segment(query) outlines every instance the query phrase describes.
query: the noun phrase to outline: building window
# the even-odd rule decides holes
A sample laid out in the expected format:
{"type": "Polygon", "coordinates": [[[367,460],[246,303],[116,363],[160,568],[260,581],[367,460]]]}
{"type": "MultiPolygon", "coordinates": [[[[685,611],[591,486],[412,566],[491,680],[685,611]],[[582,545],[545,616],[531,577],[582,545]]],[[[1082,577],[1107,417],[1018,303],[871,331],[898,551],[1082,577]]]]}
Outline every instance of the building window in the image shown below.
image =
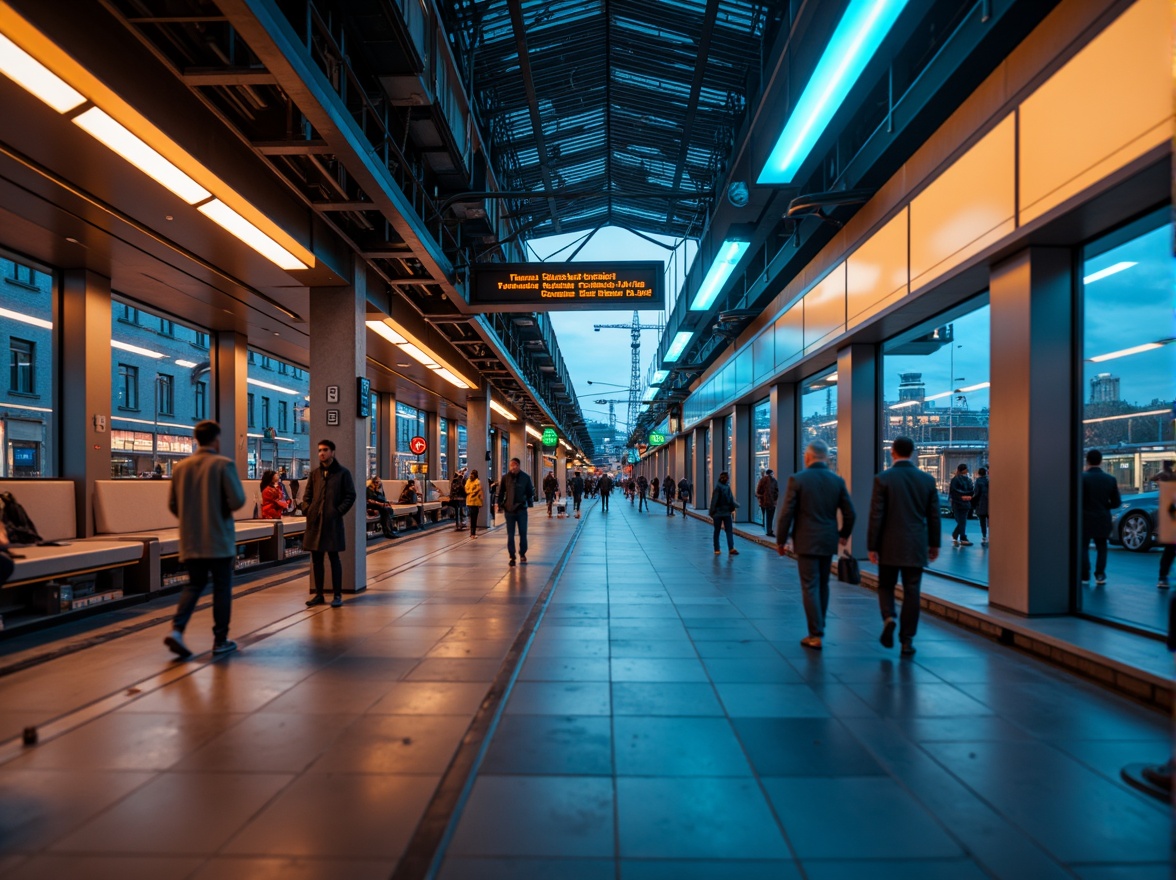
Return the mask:
{"type": "Polygon", "coordinates": [[[161,328],[160,333],[163,335],[173,337],[175,336],[175,324],[173,321],[166,319],[161,319],[161,328]]]}
{"type": "Polygon", "coordinates": [[[278,430],[284,433],[289,430],[288,423],[288,402],[281,399],[278,403],[278,430]]]}
{"type": "Polygon", "coordinates": [[[195,345],[200,348],[206,349],[209,348],[209,334],[201,331],[195,331],[195,345]]]}
{"type": "Polygon", "coordinates": [[[262,396],[262,402],[261,413],[262,423],[261,427],[266,428],[272,427],[270,416],[270,398],[267,396],[262,396]]]}
{"type": "Polygon", "coordinates": [[[800,413],[800,454],[811,441],[818,439],[823,440],[829,447],[828,467],[835,472],[837,471],[837,378],[835,370],[829,370],[801,382],[800,413]]]}
{"type": "Polygon", "coordinates": [[[255,427],[255,395],[252,393],[248,393],[247,398],[247,426],[251,428],[255,427]]]}
{"type": "Polygon", "coordinates": [[[193,418],[196,420],[202,420],[207,419],[207,382],[197,382],[194,391],[194,405],[193,418]]]}
{"type": "Polygon", "coordinates": [[[131,324],[139,324],[139,313],[138,309],[127,304],[123,303],[116,304],[115,314],[118,321],[131,324]]]}
{"type": "Polygon", "coordinates": [[[156,381],[158,391],[157,404],[157,410],[160,415],[174,416],[175,397],[174,392],[174,376],[166,374],[157,374],[156,381]]]}
{"type": "Polygon", "coordinates": [[[10,341],[10,391],[22,394],[35,394],[35,342],[12,337],[10,341]]]}
{"type": "Polygon", "coordinates": [[[117,405],[119,409],[139,411],[138,367],[125,364],[119,364],[118,371],[119,376],[117,405]]]}

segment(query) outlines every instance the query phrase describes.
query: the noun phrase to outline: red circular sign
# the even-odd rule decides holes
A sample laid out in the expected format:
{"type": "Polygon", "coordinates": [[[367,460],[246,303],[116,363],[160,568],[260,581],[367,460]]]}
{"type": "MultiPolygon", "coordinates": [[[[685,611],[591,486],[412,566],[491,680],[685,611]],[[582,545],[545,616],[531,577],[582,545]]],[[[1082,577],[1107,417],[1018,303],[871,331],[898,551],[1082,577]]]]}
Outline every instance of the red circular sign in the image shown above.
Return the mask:
{"type": "Polygon", "coordinates": [[[427,443],[424,437],[416,436],[411,438],[409,446],[412,453],[418,455],[424,454],[427,449],[427,443]]]}

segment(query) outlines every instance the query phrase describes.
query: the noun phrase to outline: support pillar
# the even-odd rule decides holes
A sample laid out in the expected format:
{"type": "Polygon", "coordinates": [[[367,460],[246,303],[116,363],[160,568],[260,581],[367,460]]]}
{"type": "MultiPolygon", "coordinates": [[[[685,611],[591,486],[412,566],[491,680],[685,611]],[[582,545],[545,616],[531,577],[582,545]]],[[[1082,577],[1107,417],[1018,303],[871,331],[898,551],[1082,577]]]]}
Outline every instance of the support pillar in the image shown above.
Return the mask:
{"type": "Polygon", "coordinates": [[[1023,614],[1062,614],[1070,612],[1070,589],[1074,580],[1073,521],[1078,467],[1067,443],[1067,426],[1072,426],[1073,296],[1071,252],[1058,248],[1030,248],[993,267],[990,282],[991,326],[1000,330],[991,334],[989,460],[997,490],[990,501],[989,603],[1023,614]]]}
{"type": "Polygon", "coordinates": [[[395,397],[389,393],[381,393],[378,397],[378,403],[376,415],[378,420],[377,433],[377,472],[382,482],[394,478],[395,416],[395,397]]]}
{"type": "Polygon", "coordinates": [[[693,499],[693,507],[698,508],[706,508],[709,502],[710,487],[706,483],[706,458],[709,454],[708,428],[711,422],[704,422],[695,427],[693,434],[693,472],[690,478],[694,488],[693,499]]]}
{"type": "MultiPolygon", "coordinates": [[[[489,484],[491,480],[489,473],[490,456],[491,452],[489,430],[491,412],[489,406],[491,395],[490,387],[484,384],[482,388],[467,397],[467,416],[466,420],[467,438],[467,463],[470,470],[477,470],[483,483],[486,504],[479,515],[478,524],[479,528],[486,526],[489,521],[488,506],[490,502],[489,484]]],[[[451,471],[456,471],[458,466],[456,422],[451,419],[452,440],[451,453],[451,471]]],[[[495,473],[494,478],[501,480],[501,474],[495,473]]]]}
{"type": "Polygon", "coordinates": [[[864,555],[873,480],[878,468],[877,347],[867,344],[854,344],[838,351],[838,417],[837,462],[839,474],[845,479],[856,514],[856,521],[851,538],[851,550],[856,547],[859,555],[864,555]]]}
{"type": "Polygon", "coordinates": [[[760,514],[754,491],[755,483],[752,464],[752,432],[751,407],[744,405],[734,407],[734,427],[732,440],[731,473],[730,478],[735,496],[740,505],[735,514],[735,521],[757,522],[760,514]]]}
{"type": "MultiPolygon", "coordinates": [[[[221,454],[234,459],[242,481],[247,480],[249,447],[247,413],[248,343],[246,335],[231,330],[215,332],[215,345],[210,349],[212,386],[215,404],[213,417],[221,426],[221,454]]],[[[317,465],[312,438],[310,457],[311,467],[317,465]]]]}
{"type": "Polygon", "coordinates": [[[567,482],[567,454],[565,448],[561,445],[556,446],[556,459],[555,476],[560,488],[562,493],[567,482]]]}
{"type": "MultiPolygon", "coordinates": [[[[527,471],[528,463],[525,428],[521,418],[507,424],[508,436],[508,460],[504,464],[504,474],[509,465],[509,460],[515,458],[520,459],[520,467],[527,471]]],[[[532,472],[531,476],[534,481],[535,476],[532,472]]]]}
{"type": "Polygon", "coordinates": [[[426,421],[425,436],[427,444],[426,459],[428,486],[429,490],[425,496],[430,500],[436,500],[438,493],[433,487],[434,480],[447,491],[450,474],[442,474],[440,470],[440,418],[436,412],[426,412],[426,421]]]}
{"type": "Polygon", "coordinates": [[[366,420],[357,417],[357,378],[366,374],[366,269],[361,263],[353,269],[353,285],[347,288],[311,288],[310,293],[310,325],[313,329],[310,340],[311,416],[311,443],[312,467],[317,466],[316,447],[319,440],[329,437],[336,445],[336,458],[350,470],[356,484],[357,501],[345,518],[346,550],[341,553],[344,590],[357,592],[366,588],[366,510],[363,498],[363,476],[366,466],[366,420]],[[330,412],[337,416],[338,424],[328,424],[330,412]],[[328,402],[328,393],[334,400],[334,388],[338,394],[337,402],[328,402]]]}
{"type": "Polygon", "coordinates": [[[782,500],[789,478],[798,470],[797,440],[798,436],[796,416],[797,410],[796,384],[792,383],[779,383],[771,387],[769,399],[770,437],[769,466],[773,468],[780,486],[782,500]]]}
{"type": "Polygon", "coordinates": [[[112,399],[112,378],[110,346],[111,304],[109,279],[86,270],[69,270],[64,273],[59,322],[61,329],[61,369],[66,380],[61,383],[61,402],[58,417],[66,428],[60,431],[62,478],[74,481],[75,491],[76,533],[80,538],[94,536],[93,519],[90,513],[95,480],[111,478],[110,422],[112,399]]]}

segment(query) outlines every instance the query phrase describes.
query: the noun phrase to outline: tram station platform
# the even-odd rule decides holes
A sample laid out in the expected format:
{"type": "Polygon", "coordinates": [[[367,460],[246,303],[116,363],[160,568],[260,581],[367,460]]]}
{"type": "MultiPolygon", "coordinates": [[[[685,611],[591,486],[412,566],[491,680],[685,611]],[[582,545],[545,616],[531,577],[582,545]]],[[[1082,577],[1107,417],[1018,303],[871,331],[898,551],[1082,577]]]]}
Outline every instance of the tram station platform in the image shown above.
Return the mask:
{"type": "Polygon", "coordinates": [[[410,878],[624,878],[913,878],[1156,879],[1169,877],[1171,819],[1168,807],[1120,781],[1124,764],[1165,761],[1172,745],[1163,713],[925,613],[912,659],[880,647],[877,600],[869,589],[835,584],[824,650],[808,652],[795,564],[754,542],[737,539],[738,556],[712,554],[710,525],[655,508],[643,514],[615,495],[609,513],[587,502],[583,519],[551,519],[533,508],[529,564],[508,569],[501,526],[478,537],[440,529],[377,547],[368,555],[369,587],[338,608],[305,609],[306,569],[267,573],[239,586],[231,629],[241,651],[212,661],[209,608],[199,610],[187,633],[197,657],[177,664],[162,646],[172,602],[158,600],[87,628],[23,636],[0,645],[0,878],[410,878]],[[40,742],[23,746],[20,731],[36,726],[40,742]]]}

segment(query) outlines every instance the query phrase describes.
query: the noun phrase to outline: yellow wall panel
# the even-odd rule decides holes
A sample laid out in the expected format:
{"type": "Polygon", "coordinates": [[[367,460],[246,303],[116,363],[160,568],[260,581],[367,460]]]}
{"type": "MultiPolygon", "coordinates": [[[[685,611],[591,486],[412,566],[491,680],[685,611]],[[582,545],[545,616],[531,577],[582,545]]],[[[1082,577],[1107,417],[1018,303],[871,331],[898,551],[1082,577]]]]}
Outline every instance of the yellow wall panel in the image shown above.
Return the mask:
{"type": "Polygon", "coordinates": [[[852,328],[908,292],[908,211],[903,210],[888,222],[850,256],[847,262],[847,283],[846,308],[848,327],[852,328]]]}
{"type": "Polygon", "coordinates": [[[843,262],[836,267],[804,297],[805,310],[804,315],[804,346],[807,351],[842,332],[845,327],[845,266],[843,262]]]}
{"type": "Polygon", "coordinates": [[[1015,119],[1010,115],[959,158],[910,203],[910,282],[912,289],[917,289],[1014,230],[1015,180],[1015,119]]]}
{"type": "Polygon", "coordinates": [[[1169,0],[1139,0],[1020,105],[1021,224],[1026,223],[1172,137],[1171,17],[1169,0]]]}

